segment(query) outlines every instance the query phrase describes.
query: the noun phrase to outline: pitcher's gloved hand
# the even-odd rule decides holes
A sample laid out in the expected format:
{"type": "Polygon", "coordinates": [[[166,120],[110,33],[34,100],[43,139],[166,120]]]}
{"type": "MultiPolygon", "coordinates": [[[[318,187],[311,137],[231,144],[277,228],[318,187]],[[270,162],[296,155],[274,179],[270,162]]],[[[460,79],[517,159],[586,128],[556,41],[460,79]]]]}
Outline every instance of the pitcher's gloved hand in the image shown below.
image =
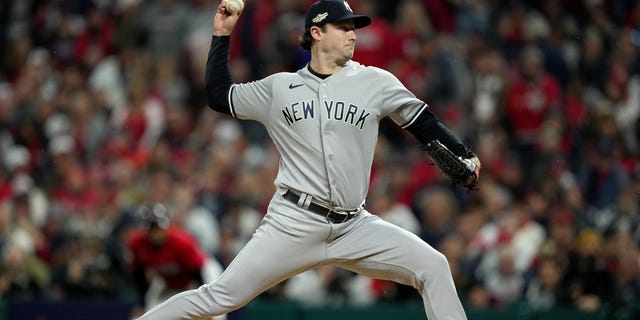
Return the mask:
{"type": "Polygon", "coordinates": [[[477,157],[466,159],[456,155],[444,145],[437,140],[433,140],[425,145],[424,147],[434,163],[442,172],[450,178],[453,184],[460,184],[464,186],[469,190],[475,189],[479,181],[480,160],[477,157]]]}

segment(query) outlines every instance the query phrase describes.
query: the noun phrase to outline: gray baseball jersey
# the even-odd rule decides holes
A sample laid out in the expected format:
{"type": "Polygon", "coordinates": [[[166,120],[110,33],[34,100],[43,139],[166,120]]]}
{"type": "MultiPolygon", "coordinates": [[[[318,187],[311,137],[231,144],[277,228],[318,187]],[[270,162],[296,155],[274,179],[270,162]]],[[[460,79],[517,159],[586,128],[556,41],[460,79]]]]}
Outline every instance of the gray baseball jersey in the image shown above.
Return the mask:
{"type": "Polygon", "coordinates": [[[381,119],[388,116],[401,126],[407,126],[428,107],[403,86],[398,79],[386,71],[350,61],[342,70],[322,80],[305,68],[295,73],[279,73],[254,82],[232,85],[228,97],[232,115],[240,119],[254,119],[264,124],[281,155],[279,171],[275,183],[278,190],[272,199],[265,217],[253,236],[218,279],[195,290],[180,293],[146,313],[141,319],[149,320],[204,319],[240,308],[263,291],[303,271],[329,263],[367,276],[394,281],[415,287],[423,298],[429,320],[454,320],[467,319],[457,295],[446,258],[414,234],[389,223],[363,209],[362,205],[367,193],[371,167],[381,119]],[[354,218],[342,223],[334,222],[310,210],[309,201],[336,209],[355,209],[354,218]],[[288,190],[304,195],[306,200],[295,203],[285,197],[288,190]]]}
{"type": "Polygon", "coordinates": [[[398,125],[407,125],[427,106],[403,86],[392,74],[379,68],[365,67],[351,60],[344,69],[323,80],[304,68],[295,73],[278,73],[259,81],[232,86],[229,96],[232,115],[237,118],[256,120],[264,124],[281,154],[280,167],[275,183],[277,187],[298,189],[338,207],[355,208],[363,203],[368,190],[371,166],[378,135],[379,121],[389,115],[398,125]]]}

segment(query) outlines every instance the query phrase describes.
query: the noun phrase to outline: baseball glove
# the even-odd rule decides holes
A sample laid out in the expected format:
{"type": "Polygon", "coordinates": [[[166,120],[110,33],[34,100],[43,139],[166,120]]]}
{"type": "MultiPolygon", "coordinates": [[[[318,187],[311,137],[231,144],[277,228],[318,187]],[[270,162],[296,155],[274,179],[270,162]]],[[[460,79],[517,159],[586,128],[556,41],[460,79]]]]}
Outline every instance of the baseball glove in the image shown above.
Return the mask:
{"type": "Polygon", "coordinates": [[[456,155],[439,141],[437,140],[433,140],[425,145],[424,147],[435,165],[446,175],[450,178],[453,185],[459,184],[465,186],[469,191],[474,189],[478,182],[478,173],[476,163],[469,159],[464,159],[456,155]]]}

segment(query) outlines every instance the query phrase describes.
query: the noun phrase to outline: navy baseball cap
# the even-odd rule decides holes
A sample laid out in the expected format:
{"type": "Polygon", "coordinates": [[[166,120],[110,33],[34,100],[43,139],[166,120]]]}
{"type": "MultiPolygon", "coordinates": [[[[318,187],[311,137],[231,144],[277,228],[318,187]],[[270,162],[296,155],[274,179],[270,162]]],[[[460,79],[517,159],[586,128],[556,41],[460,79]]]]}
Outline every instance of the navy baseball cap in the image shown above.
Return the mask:
{"type": "Polygon", "coordinates": [[[361,28],[365,27],[371,23],[371,18],[368,16],[354,14],[348,3],[346,1],[338,0],[319,0],[310,6],[306,12],[305,21],[305,29],[307,30],[314,26],[321,26],[327,23],[333,23],[353,19],[356,28],[361,28]]]}

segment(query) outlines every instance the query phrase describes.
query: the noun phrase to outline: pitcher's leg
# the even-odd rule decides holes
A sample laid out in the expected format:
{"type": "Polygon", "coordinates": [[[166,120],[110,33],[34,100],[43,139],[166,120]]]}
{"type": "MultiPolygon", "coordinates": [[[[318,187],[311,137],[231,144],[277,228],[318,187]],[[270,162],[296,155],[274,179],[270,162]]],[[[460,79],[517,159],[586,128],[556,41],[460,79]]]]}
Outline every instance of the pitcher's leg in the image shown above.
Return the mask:
{"type": "Polygon", "coordinates": [[[427,315],[429,320],[461,320],[466,319],[465,312],[458,296],[446,258],[440,253],[417,236],[403,229],[384,221],[377,216],[366,215],[348,231],[330,245],[328,256],[332,258],[341,259],[339,266],[370,277],[394,281],[403,284],[412,286],[418,290],[422,297],[427,315]]]}
{"type": "Polygon", "coordinates": [[[252,238],[239,253],[217,280],[193,290],[186,291],[178,294],[145,313],[139,320],[211,319],[211,317],[228,313],[241,307],[265,290],[290,277],[313,266],[312,265],[324,257],[324,246],[318,241],[300,241],[300,237],[294,233],[281,231],[280,222],[274,222],[271,216],[267,216],[252,238]]]}

